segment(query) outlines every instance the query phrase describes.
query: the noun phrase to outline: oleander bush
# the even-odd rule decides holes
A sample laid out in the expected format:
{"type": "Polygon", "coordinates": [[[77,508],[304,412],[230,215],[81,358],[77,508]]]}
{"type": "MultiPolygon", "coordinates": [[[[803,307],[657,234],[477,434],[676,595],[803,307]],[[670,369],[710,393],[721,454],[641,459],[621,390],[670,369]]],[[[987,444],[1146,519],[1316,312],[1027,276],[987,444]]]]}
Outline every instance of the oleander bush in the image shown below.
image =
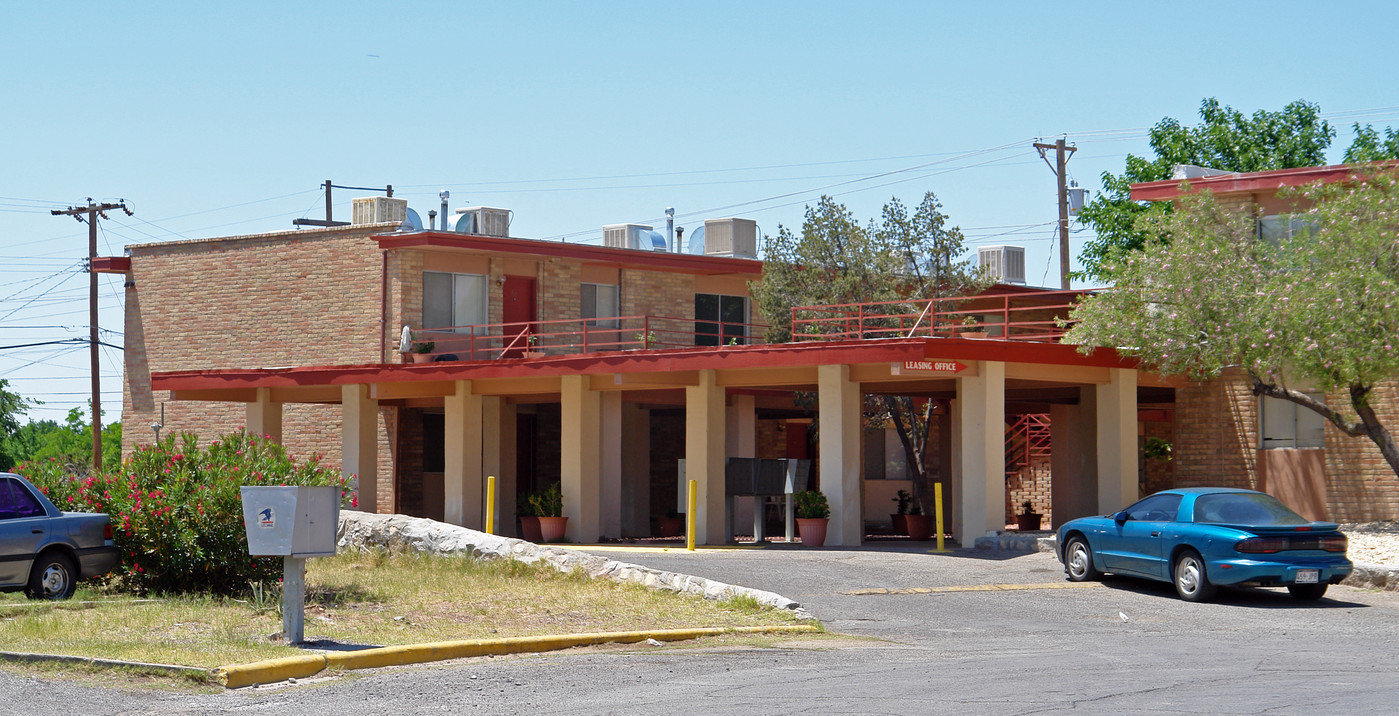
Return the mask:
{"type": "Polygon", "coordinates": [[[322,466],[319,454],[299,463],[274,441],[239,430],[202,447],[194,434],[171,435],[155,444],[136,448],[119,468],[88,477],[75,477],[58,461],[21,464],[15,471],[29,479],[62,511],[105,512],[111,517],[115,542],[123,560],[110,576],[138,592],[206,592],[230,594],[246,591],[250,583],[279,578],[283,561],[277,557],[252,557],[248,554],[239,487],[246,485],[340,486],[345,505],[358,506],[341,473],[322,466]]]}

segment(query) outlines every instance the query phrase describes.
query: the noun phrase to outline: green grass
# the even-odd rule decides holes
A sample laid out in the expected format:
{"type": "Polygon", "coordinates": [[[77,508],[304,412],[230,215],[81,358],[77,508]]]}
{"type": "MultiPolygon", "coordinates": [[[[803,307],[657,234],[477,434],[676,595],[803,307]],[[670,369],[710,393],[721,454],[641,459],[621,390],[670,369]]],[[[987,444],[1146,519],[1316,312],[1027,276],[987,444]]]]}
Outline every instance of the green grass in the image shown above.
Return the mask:
{"type": "MultiPolygon", "coordinates": [[[[396,645],[435,641],[565,633],[696,627],[754,626],[796,623],[794,616],[742,596],[719,602],[591,578],[581,572],[562,573],[552,567],[507,560],[480,561],[462,557],[352,553],[308,560],[305,638],[365,645],[396,645]]],[[[157,602],[137,602],[138,597],[112,588],[83,587],[71,602],[31,602],[16,594],[0,595],[0,640],[3,650],[94,657],[206,668],[299,654],[300,650],[280,643],[280,594],[273,583],[236,599],[191,595],[157,597],[157,602]]]]}

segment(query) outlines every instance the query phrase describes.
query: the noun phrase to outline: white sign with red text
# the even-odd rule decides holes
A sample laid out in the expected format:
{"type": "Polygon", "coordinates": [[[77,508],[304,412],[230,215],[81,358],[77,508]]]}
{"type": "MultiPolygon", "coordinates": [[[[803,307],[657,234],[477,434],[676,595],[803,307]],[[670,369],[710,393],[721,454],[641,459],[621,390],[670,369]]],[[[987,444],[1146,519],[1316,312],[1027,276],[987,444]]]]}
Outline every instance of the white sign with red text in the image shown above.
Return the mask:
{"type": "Polygon", "coordinates": [[[891,375],[944,374],[956,374],[967,369],[967,365],[955,360],[919,359],[891,363],[891,375]]]}

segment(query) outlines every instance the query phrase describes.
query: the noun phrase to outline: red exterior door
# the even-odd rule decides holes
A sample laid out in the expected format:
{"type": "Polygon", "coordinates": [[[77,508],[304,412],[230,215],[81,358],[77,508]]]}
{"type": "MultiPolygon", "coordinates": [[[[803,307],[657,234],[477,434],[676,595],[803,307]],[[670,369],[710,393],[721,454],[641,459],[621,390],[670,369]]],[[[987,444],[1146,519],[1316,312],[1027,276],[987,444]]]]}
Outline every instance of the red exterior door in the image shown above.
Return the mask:
{"type": "Polygon", "coordinates": [[[506,275],[502,290],[503,311],[502,320],[505,325],[502,330],[504,341],[503,346],[512,347],[502,353],[502,357],[520,357],[527,348],[527,341],[530,330],[529,324],[536,320],[535,288],[536,282],[533,277],[527,277],[506,275]],[[527,334],[518,340],[514,340],[522,333],[527,334]]]}

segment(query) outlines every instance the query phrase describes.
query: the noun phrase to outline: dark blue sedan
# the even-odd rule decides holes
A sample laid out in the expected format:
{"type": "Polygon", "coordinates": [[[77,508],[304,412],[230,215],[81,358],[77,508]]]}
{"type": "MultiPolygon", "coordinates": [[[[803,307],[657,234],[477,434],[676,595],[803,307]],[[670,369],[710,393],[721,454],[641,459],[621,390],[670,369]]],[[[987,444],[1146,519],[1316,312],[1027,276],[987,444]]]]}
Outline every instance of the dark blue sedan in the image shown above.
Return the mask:
{"type": "Polygon", "coordinates": [[[1072,582],[1092,580],[1107,572],[1173,583],[1180,597],[1191,602],[1211,599],[1218,585],[1284,586],[1299,600],[1320,600],[1330,584],[1338,583],[1351,573],[1353,565],[1346,557],[1347,539],[1334,523],[1313,522],[1301,517],[1272,496],[1255,491],[1225,488],[1186,488],[1160,491],[1112,515],[1078,518],[1058,528],[1057,554],[1072,582]]]}

